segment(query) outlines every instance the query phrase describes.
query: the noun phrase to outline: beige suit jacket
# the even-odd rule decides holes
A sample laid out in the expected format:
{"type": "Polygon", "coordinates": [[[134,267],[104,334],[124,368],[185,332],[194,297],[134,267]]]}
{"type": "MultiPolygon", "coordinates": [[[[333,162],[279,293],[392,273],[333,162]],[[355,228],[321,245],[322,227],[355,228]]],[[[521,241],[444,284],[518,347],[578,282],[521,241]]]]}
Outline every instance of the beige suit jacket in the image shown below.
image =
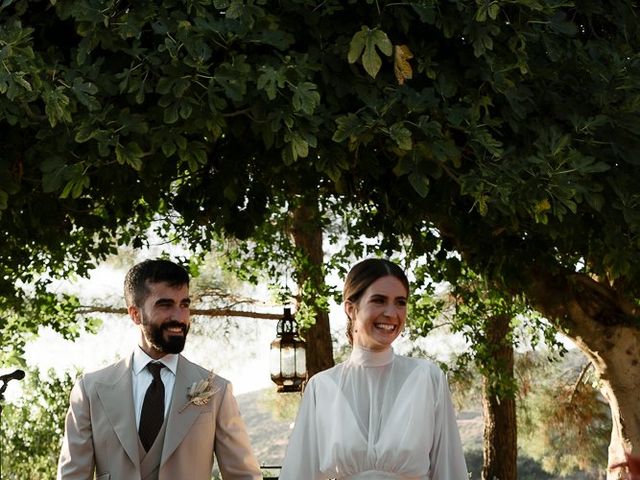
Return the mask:
{"type": "MultiPolygon", "coordinates": [[[[89,480],[93,478],[100,480],[141,480],[139,451],[132,392],[131,355],[129,357],[98,371],[86,374],[77,381],[70,395],[70,406],[66,417],[65,432],[58,467],[57,480],[89,480]]],[[[191,404],[182,409],[188,401],[187,392],[193,383],[207,378],[210,372],[180,355],[177,366],[175,384],[169,413],[166,419],[166,431],[159,472],[159,480],[210,480],[215,453],[224,480],[254,480],[262,478],[258,464],[252,452],[248,436],[229,382],[221,377],[216,376],[213,382],[215,392],[206,405],[199,406],[191,404]]]]}

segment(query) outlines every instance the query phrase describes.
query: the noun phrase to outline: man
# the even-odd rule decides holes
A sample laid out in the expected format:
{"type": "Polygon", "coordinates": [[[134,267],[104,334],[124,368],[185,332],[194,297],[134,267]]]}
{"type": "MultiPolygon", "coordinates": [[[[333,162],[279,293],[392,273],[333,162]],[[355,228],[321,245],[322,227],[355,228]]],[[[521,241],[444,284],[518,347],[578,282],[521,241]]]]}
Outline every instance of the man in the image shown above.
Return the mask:
{"type": "Polygon", "coordinates": [[[255,458],[229,382],[181,356],[190,325],[189,276],[185,269],[167,260],[147,260],[131,268],[125,277],[125,298],[129,315],[140,331],[139,343],[133,354],[116,363],[81,377],[72,390],[58,467],[58,480],[87,480],[94,477],[99,480],[210,480],[215,453],[224,480],[254,480],[263,478],[255,458]]]}

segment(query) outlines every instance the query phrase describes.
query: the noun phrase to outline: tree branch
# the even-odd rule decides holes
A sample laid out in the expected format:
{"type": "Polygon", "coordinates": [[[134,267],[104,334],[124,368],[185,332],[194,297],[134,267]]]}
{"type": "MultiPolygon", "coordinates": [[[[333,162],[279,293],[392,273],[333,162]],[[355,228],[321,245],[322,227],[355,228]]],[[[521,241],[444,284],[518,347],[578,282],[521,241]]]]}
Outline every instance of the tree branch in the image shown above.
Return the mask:
{"type": "Polygon", "coordinates": [[[595,280],[587,275],[575,273],[568,276],[568,277],[576,282],[581,284],[599,294],[603,299],[607,299],[611,304],[617,307],[625,314],[632,317],[638,316],[638,308],[633,302],[621,297],[619,293],[613,289],[595,280]]]}
{"type": "Polygon", "coordinates": [[[585,376],[592,364],[589,360],[583,368],[576,382],[575,382],[569,402],[570,406],[573,402],[576,393],[585,376]]]}
{"type": "MultiPolygon", "coordinates": [[[[263,313],[237,310],[226,308],[213,308],[211,309],[191,309],[190,312],[192,316],[216,317],[236,317],[269,320],[279,320],[282,318],[282,314],[263,313]]],[[[102,313],[127,315],[127,309],[125,308],[105,307],[95,306],[84,306],[77,310],[79,314],[102,313]]]]}

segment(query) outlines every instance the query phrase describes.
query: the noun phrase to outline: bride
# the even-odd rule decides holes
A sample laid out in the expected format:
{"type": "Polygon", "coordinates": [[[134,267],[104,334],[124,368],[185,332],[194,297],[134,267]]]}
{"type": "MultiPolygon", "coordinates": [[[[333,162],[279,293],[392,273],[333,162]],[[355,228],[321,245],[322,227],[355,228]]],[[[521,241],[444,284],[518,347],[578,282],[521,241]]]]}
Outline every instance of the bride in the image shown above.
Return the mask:
{"type": "Polygon", "coordinates": [[[398,265],[383,259],[367,259],[355,265],[348,274],[343,291],[344,309],[348,318],[347,335],[353,348],[349,360],[312,377],[307,385],[288,446],[280,476],[280,480],[372,479],[437,480],[466,480],[468,476],[447,381],[442,371],[430,361],[395,355],[391,345],[403,329],[406,321],[409,284],[406,275],[398,265]]]}

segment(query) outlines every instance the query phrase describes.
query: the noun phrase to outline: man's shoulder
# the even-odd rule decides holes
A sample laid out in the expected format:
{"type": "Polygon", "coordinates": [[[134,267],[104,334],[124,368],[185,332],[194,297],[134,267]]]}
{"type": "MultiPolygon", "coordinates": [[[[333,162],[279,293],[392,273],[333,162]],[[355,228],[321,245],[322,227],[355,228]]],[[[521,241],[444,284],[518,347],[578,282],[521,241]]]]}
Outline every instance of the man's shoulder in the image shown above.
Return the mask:
{"type": "Polygon", "coordinates": [[[85,371],[76,379],[76,383],[74,389],[80,389],[87,392],[87,393],[92,392],[100,385],[114,385],[123,380],[123,376],[129,371],[129,363],[125,357],[108,365],[85,371]]]}
{"type": "Polygon", "coordinates": [[[86,371],[82,374],[82,378],[86,381],[100,381],[105,378],[113,376],[115,374],[126,371],[128,368],[128,358],[124,357],[117,360],[107,365],[99,367],[86,371]]]}

